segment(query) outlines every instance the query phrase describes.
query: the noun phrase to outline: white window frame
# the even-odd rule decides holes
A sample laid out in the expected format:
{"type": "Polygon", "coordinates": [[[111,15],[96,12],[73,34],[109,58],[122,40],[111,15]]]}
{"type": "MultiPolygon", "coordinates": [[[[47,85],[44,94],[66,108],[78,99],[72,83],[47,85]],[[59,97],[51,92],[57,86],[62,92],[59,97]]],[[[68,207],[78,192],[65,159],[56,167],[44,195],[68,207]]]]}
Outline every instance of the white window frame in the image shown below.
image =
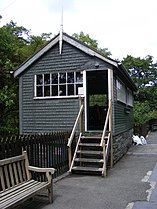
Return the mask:
{"type": "Polygon", "coordinates": [[[126,89],[125,85],[121,80],[117,78],[116,81],[117,96],[117,100],[125,104],[126,104],[127,100],[126,89]],[[123,98],[118,95],[118,91],[122,90],[121,91],[123,90],[123,92],[122,92],[124,97],[125,98],[123,98]]]}
{"type": "Polygon", "coordinates": [[[80,96],[77,93],[76,95],[77,88],[76,88],[78,84],[82,85],[82,89],[84,87],[83,82],[84,78],[83,77],[83,71],[68,71],[64,72],[52,73],[36,74],[34,77],[34,99],[41,99],[58,98],[76,98],[80,96]],[[48,86],[50,86],[50,96],[37,96],[37,86],[42,86],[42,95],[44,95],[44,86],[48,86]],[[59,86],[61,85],[65,85],[66,89],[66,95],[63,95],[59,96],[59,86]],[[64,83],[60,83],[59,81],[59,77],[60,73],[65,73],[66,75],[66,82],[64,83]],[[68,83],[67,77],[68,73],[74,73],[74,83],[68,83]],[[69,84],[73,84],[74,86],[74,95],[68,95],[68,86],[69,84]],[[52,87],[53,85],[57,85],[58,87],[58,95],[56,96],[52,96],[52,87]],[[58,83],[56,84],[52,84],[52,74],[58,74],[58,83]],[[50,76],[50,84],[46,84],[46,85],[44,83],[44,76],[45,74],[49,74],[50,76]],[[42,85],[37,85],[37,75],[42,75],[42,79],[43,79],[42,85]],[[77,82],[76,77],[76,73],[79,72],[82,74],[82,80],[81,82],[77,82]]]}
{"type": "Polygon", "coordinates": [[[133,107],[134,97],[133,99],[133,94],[131,90],[127,88],[127,105],[133,107]]]}

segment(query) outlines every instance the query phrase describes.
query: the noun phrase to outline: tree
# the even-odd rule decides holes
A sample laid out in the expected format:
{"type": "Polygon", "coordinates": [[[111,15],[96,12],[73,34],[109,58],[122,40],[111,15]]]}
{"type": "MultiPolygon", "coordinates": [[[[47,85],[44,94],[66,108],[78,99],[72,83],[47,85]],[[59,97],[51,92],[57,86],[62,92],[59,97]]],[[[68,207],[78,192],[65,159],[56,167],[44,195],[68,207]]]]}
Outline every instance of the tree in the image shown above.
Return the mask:
{"type": "Polygon", "coordinates": [[[141,125],[144,123],[149,121],[149,120],[157,118],[157,105],[156,107],[157,99],[157,63],[153,63],[153,57],[149,55],[144,58],[136,57],[138,58],[136,58],[129,55],[125,58],[124,57],[122,62],[128,71],[133,80],[137,86],[138,90],[135,95],[134,114],[135,125],[141,125]]]}
{"type": "Polygon", "coordinates": [[[94,39],[93,39],[88,35],[90,34],[85,34],[81,31],[79,34],[75,33],[72,35],[73,37],[88,45],[90,47],[96,50],[106,57],[110,57],[111,56],[111,52],[107,50],[109,49],[107,48],[99,48],[98,45],[98,41],[94,39]]]}
{"type": "Polygon", "coordinates": [[[0,28],[0,85],[0,132],[4,131],[13,133],[18,131],[18,94],[17,96],[18,88],[18,83],[17,79],[13,78],[13,72],[20,64],[37,50],[45,44],[50,38],[50,34],[43,33],[41,36],[31,36],[30,31],[22,26],[17,26],[17,24],[12,21],[0,28]]]}

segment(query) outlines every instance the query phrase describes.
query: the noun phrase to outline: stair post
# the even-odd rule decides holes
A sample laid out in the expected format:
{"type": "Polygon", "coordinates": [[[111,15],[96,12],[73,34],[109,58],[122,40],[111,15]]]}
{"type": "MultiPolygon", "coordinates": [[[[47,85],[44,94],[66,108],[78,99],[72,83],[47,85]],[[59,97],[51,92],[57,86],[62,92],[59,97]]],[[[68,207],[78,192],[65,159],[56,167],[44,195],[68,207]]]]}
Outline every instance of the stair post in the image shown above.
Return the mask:
{"type": "Polygon", "coordinates": [[[110,165],[112,169],[113,166],[113,144],[112,131],[113,127],[112,126],[113,115],[112,114],[113,109],[112,105],[113,101],[113,69],[108,69],[108,92],[109,104],[111,108],[110,110],[109,121],[109,130],[111,135],[110,136],[110,165]]]}
{"type": "MultiPolygon", "coordinates": [[[[84,132],[83,131],[83,113],[82,111],[80,118],[79,125],[80,133],[84,132]]],[[[79,106],[80,108],[82,104],[83,106],[84,100],[84,98],[80,96],[79,99],[79,106]]]]}
{"type": "Polygon", "coordinates": [[[72,148],[70,147],[68,147],[68,154],[69,164],[69,168],[70,170],[72,159],[72,148]]]}

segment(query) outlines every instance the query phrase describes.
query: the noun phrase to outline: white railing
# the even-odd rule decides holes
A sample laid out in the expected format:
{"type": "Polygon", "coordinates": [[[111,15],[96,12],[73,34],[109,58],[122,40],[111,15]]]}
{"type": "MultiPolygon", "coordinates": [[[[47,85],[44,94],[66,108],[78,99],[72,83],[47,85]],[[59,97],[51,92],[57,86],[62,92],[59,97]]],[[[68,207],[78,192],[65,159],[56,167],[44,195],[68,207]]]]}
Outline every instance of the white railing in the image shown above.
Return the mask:
{"type": "MultiPolygon", "coordinates": [[[[85,105],[81,104],[80,109],[78,113],[77,117],[72,130],[70,137],[68,141],[68,145],[67,143],[68,149],[69,163],[69,168],[71,168],[72,154],[71,145],[74,138],[77,126],[82,115],[83,110],[84,106],[85,105]]],[[[82,119],[81,122],[82,124],[82,119]]],[[[80,125],[82,125],[81,123],[80,125]]]]}
{"type": "Polygon", "coordinates": [[[108,109],[106,118],[104,127],[101,139],[100,146],[103,146],[105,135],[106,135],[107,127],[109,120],[110,113],[111,109],[111,104],[110,102],[108,109]]]}
{"type": "Polygon", "coordinates": [[[74,154],[73,159],[70,166],[69,172],[71,172],[74,162],[76,155],[77,151],[80,141],[82,134],[81,132],[79,136],[79,137],[75,150],[74,154]]]}
{"type": "Polygon", "coordinates": [[[108,134],[107,139],[107,143],[105,143],[105,139],[107,130],[107,127],[109,123],[109,118],[111,121],[111,102],[109,102],[109,105],[106,118],[103,131],[101,139],[100,145],[103,149],[103,159],[104,163],[103,164],[102,175],[105,176],[107,175],[107,159],[106,159],[109,153],[109,147],[111,135],[111,130],[109,130],[110,132],[108,134]]]}

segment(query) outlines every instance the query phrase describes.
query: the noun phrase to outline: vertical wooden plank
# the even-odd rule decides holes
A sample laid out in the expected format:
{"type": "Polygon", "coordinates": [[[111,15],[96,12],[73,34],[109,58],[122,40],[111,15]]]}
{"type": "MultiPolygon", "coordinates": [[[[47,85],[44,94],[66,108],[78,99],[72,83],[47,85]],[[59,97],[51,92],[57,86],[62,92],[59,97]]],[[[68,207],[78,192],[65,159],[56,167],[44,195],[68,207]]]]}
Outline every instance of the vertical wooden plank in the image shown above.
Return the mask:
{"type": "Polygon", "coordinates": [[[15,177],[15,183],[18,184],[19,184],[18,173],[17,172],[16,163],[13,163],[13,170],[15,177]]]}
{"type": "Polygon", "coordinates": [[[28,169],[29,163],[27,153],[26,151],[23,151],[23,155],[25,155],[25,167],[27,180],[30,180],[31,179],[31,175],[28,169]]]}
{"type": "Polygon", "coordinates": [[[22,174],[20,164],[20,162],[18,160],[17,165],[18,171],[20,183],[23,182],[22,174]]]}
{"type": "Polygon", "coordinates": [[[40,150],[39,157],[40,157],[39,162],[39,166],[42,167],[43,167],[42,164],[42,153],[43,141],[41,136],[40,138],[40,142],[39,147],[40,145],[39,149],[40,147],[39,152],[40,150]]]}
{"type": "Polygon", "coordinates": [[[48,162],[49,160],[48,164],[48,167],[52,167],[52,144],[51,135],[49,134],[46,136],[48,137],[49,145],[49,157],[48,162]]]}
{"type": "Polygon", "coordinates": [[[14,186],[15,185],[14,180],[12,168],[12,164],[9,164],[9,170],[11,182],[12,186],[14,186]]]}
{"type": "Polygon", "coordinates": [[[40,139],[41,135],[39,135],[37,136],[36,147],[36,162],[38,163],[35,165],[39,167],[40,166],[39,163],[39,147],[40,139]]]}
{"type": "MultiPolygon", "coordinates": [[[[52,138],[52,133],[51,135],[51,139],[52,145],[51,149],[52,155],[52,167],[56,166],[55,165],[55,153],[54,142],[54,138],[52,138]]],[[[55,173],[55,175],[56,175],[56,174],[55,173]]]]}
{"type": "Polygon", "coordinates": [[[24,181],[28,180],[27,179],[26,176],[26,172],[24,164],[24,163],[23,159],[20,163],[21,164],[22,174],[24,181]]]}
{"type": "Polygon", "coordinates": [[[43,162],[43,167],[47,167],[45,166],[46,152],[46,140],[42,140],[43,144],[43,159],[42,164],[43,162]]]}
{"type": "Polygon", "coordinates": [[[4,177],[2,169],[2,167],[0,167],[0,176],[2,189],[4,192],[5,188],[4,177]]]}
{"type": "Polygon", "coordinates": [[[4,172],[7,186],[7,188],[10,188],[11,186],[9,179],[9,173],[8,175],[7,165],[5,165],[4,168],[4,172]]]}

